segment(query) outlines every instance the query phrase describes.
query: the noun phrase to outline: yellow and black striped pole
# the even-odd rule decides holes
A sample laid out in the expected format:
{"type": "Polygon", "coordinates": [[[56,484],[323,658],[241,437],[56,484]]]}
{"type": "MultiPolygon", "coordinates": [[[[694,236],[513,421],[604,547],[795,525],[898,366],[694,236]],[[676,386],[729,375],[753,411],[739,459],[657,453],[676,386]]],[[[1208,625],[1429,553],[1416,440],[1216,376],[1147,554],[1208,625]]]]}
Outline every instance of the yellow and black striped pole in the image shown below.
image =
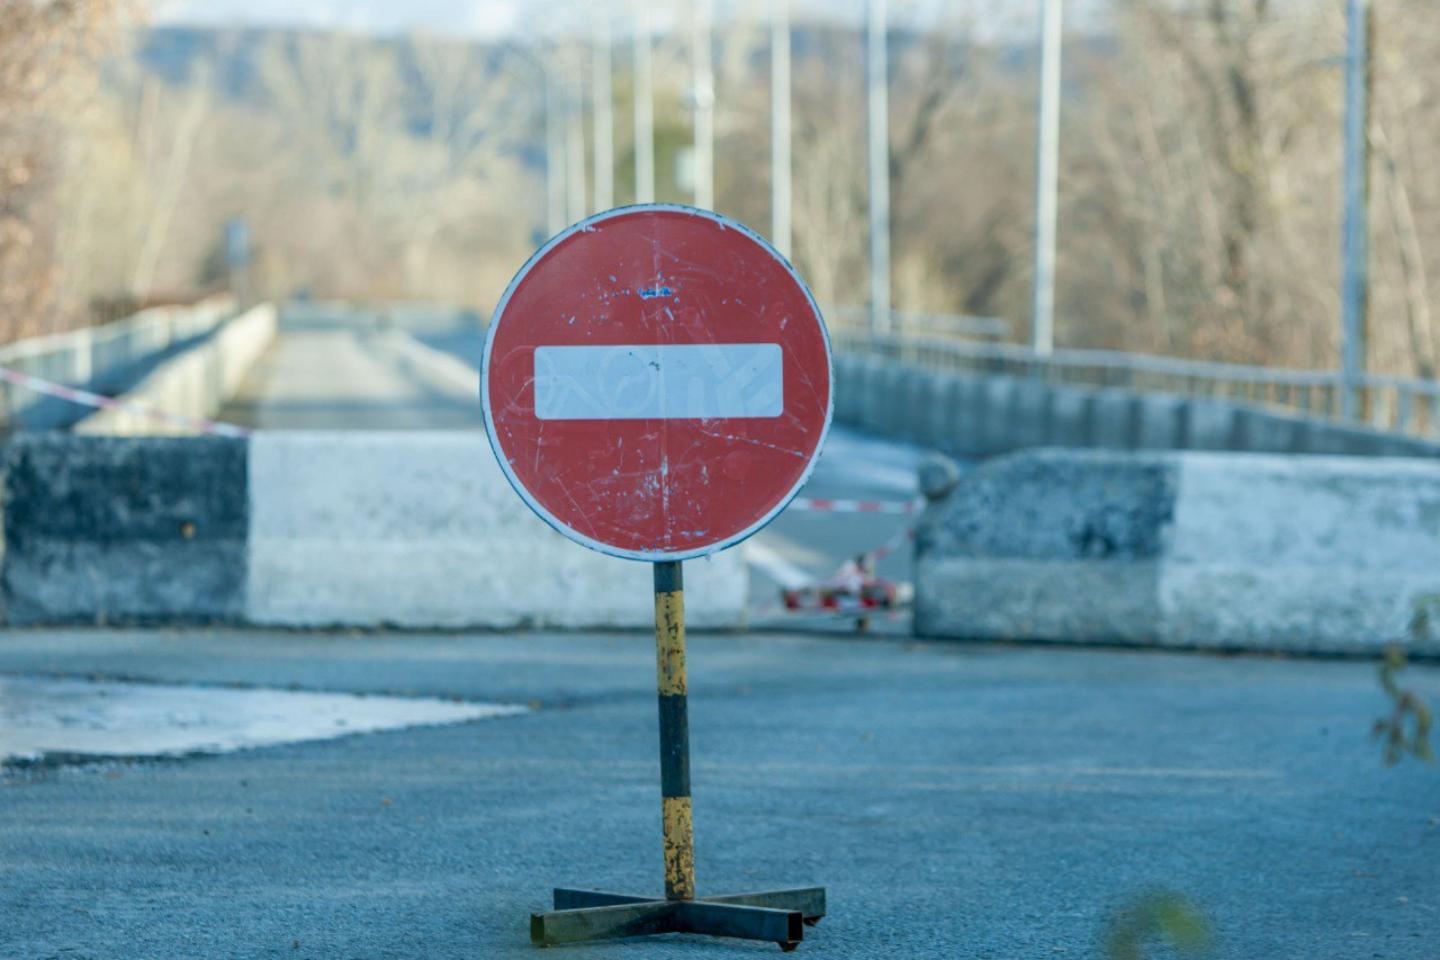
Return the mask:
{"type": "Polygon", "coordinates": [[[696,895],[690,786],[683,582],[680,561],[654,563],[659,721],[665,874],[665,900],[589,889],[555,888],[553,911],[531,914],[531,941],[540,946],[605,938],[670,933],[702,934],[775,942],[785,951],[794,950],[804,938],[803,926],[816,924],[826,913],[825,888],[815,887],[702,897],[696,895]]]}
{"type": "Polygon", "coordinates": [[[654,578],[662,806],[665,871],[665,892],[667,900],[692,900],[695,896],[694,855],[691,799],[685,654],[684,600],[682,565],[678,560],[654,563],[654,578]]]}

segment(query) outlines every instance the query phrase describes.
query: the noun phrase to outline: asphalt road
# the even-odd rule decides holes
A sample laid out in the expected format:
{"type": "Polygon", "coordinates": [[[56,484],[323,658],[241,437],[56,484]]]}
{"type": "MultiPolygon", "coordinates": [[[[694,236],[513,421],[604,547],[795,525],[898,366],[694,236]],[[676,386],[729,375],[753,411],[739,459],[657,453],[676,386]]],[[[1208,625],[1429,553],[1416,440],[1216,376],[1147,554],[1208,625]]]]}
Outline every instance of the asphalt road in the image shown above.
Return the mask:
{"type": "MultiPolygon", "coordinates": [[[[336,324],[287,328],[247,380],[237,398],[221,413],[222,420],[265,429],[444,429],[484,431],[478,403],[478,366],[483,349],[483,335],[473,330],[420,330],[412,333],[375,324],[336,324]]],[[[892,515],[787,511],[746,546],[752,573],[751,602],[755,624],[790,628],[852,631],[855,621],[826,614],[797,615],[784,612],[777,603],[781,588],[809,584],[832,576],[844,561],[880,546],[906,527],[906,518],[892,515]]],[[[802,497],[905,501],[917,497],[916,470],[922,450],[835,427],[802,497]]],[[[885,557],[876,568],[879,575],[898,582],[910,581],[910,551],[902,548],[885,557]]],[[[909,633],[904,615],[875,618],[873,628],[886,633],[909,633]]]]}
{"type": "MultiPolygon", "coordinates": [[[[797,954],[829,958],[1093,958],[1110,916],[1143,892],[1163,886],[1192,898],[1212,920],[1219,959],[1435,958],[1440,937],[1440,774],[1431,766],[1383,767],[1367,728],[1386,707],[1370,664],[1087,650],[923,644],[792,635],[696,636],[690,660],[698,873],[702,893],[818,883],[829,887],[830,913],[797,954]]],[[[527,715],[179,760],[114,762],[10,772],[0,779],[0,953],[8,958],[528,958],[527,919],[555,884],[658,892],[661,868],[652,639],[642,635],[365,636],[194,630],[143,631],[11,632],[0,640],[0,672],[104,676],[432,696],[537,704],[527,715]]],[[[574,957],[746,957],[776,955],[775,947],[675,937],[565,948],[574,957]]],[[[1440,699],[1440,670],[1412,668],[1406,680],[1440,699]]]]}
{"type": "Polygon", "coordinates": [[[405,332],[371,325],[312,325],[285,329],[247,377],[236,397],[221,411],[219,419],[260,429],[383,430],[444,429],[483,429],[478,406],[478,373],[468,385],[454,382],[453,372],[435,363],[427,363],[429,352],[405,332]]]}

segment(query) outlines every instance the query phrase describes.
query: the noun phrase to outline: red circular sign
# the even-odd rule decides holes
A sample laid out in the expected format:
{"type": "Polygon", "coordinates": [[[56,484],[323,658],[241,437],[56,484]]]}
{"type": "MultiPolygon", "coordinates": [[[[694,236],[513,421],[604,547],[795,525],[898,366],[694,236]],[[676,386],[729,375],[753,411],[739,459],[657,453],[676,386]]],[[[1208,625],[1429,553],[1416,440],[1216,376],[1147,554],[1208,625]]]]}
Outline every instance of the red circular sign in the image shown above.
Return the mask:
{"type": "Polygon", "coordinates": [[[723,550],[759,530],[783,508],[807,479],[831,423],[832,375],[828,335],[813,297],[786,260],[754,232],[722,216],[688,207],[656,204],[621,208],[584,220],[551,239],[513,278],[492,318],[484,353],[481,390],[487,431],[498,460],[514,488],[541,517],[572,540],[609,554],[641,560],[681,560],[723,550]]]}

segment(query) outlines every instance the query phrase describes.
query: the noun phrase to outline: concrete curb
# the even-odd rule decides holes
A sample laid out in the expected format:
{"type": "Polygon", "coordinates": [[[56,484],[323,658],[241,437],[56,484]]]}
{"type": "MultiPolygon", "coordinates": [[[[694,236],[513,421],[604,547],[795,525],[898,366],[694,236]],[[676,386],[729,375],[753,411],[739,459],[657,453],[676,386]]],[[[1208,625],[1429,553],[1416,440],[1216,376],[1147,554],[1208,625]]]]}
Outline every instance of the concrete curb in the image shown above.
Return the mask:
{"type": "Polygon", "coordinates": [[[1040,450],[999,458],[977,467],[923,517],[917,537],[915,631],[922,636],[1105,643],[1298,652],[1368,653],[1393,642],[1427,653],[1440,653],[1440,464],[1408,459],[1305,458],[1223,453],[1130,454],[1040,450]]]}
{"type": "MultiPolygon", "coordinates": [[[[654,623],[649,565],[610,558],[579,547],[548,528],[513,495],[482,435],[446,432],[353,432],[338,433],[261,432],[246,440],[217,438],[110,438],[41,434],[18,435],[5,450],[4,493],[6,549],[0,574],[9,623],[233,622],[300,627],[510,628],[515,627],[647,628],[654,623]]],[[[686,565],[688,620],[697,628],[739,628],[744,622],[749,575],[739,549],[686,565]]]]}

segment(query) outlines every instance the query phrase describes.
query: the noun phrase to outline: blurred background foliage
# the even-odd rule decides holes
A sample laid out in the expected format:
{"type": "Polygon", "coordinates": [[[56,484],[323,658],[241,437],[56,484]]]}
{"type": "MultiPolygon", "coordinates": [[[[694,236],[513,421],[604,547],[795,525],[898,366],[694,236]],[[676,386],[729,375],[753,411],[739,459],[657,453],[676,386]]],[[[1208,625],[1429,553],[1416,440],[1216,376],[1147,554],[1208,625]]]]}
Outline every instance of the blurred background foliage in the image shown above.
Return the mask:
{"type": "MultiPolygon", "coordinates": [[[[540,64],[588,75],[587,17],[555,14],[542,36],[508,35],[495,39],[147,25],[144,9],[116,0],[0,0],[0,341],[105,320],[129,306],[193,295],[217,284],[221,225],[239,215],[250,223],[257,251],[251,282],[260,295],[441,300],[488,312],[509,276],[542,237],[545,219],[544,81],[540,64]]],[[[1057,324],[1059,344],[1277,365],[1326,368],[1336,364],[1342,111],[1343,4],[1294,0],[1108,0],[1066,35],[1057,324]]],[[[930,5],[891,27],[891,152],[895,307],[905,310],[1002,316],[1023,341],[1029,316],[1036,80],[1031,4],[930,5]]],[[[1440,338],[1435,300],[1440,268],[1440,183],[1430,159],[1440,147],[1440,23],[1431,0],[1377,0],[1372,190],[1372,370],[1405,375],[1434,375],[1440,338]]],[[[858,21],[810,16],[794,22],[794,256],[824,306],[864,303],[866,255],[863,38],[858,21]]],[[[769,79],[767,3],[736,0],[715,24],[717,208],[759,228],[768,224],[769,79]]],[[[687,201],[676,168],[691,135],[689,38],[683,29],[655,36],[658,199],[687,201]]],[[[628,6],[617,6],[614,66],[617,203],[633,197],[628,6]]]]}

